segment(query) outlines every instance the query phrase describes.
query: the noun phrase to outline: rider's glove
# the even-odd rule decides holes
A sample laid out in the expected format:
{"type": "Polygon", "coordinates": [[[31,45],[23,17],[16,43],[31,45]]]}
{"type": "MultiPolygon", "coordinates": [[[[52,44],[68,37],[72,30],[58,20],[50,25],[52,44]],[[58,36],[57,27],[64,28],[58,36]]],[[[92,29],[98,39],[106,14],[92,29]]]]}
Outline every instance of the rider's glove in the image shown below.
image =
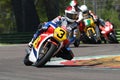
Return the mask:
{"type": "Polygon", "coordinates": [[[46,23],[44,23],[41,28],[43,29],[41,30],[47,30],[49,26],[48,22],[46,23]]]}
{"type": "Polygon", "coordinates": [[[42,26],[42,30],[47,30],[48,26],[44,26],[46,25],[42,26]]]}
{"type": "Polygon", "coordinates": [[[72,29],[69,25],[67,28],[68,33],[69,32],[73,31],[72,30],[72,29]]]}
{"type": "Polygon", "coordinates": [[[45,24],[47,23],[40,23],[38,26],[38,30],[46,30],[48,27],[49,26],[45,24]]]}

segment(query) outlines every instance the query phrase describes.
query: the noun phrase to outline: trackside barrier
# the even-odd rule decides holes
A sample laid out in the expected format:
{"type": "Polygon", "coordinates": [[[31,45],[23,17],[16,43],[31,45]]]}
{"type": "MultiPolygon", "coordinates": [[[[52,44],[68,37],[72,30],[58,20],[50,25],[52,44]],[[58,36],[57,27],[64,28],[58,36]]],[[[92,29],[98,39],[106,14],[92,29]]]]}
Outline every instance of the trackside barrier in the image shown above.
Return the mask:
{"type": "Polygon", "coordinates": [[[120,44],[120,29],[116,29],[115,32],[116,30],[116,35],[117,39],[119,42],[120,44]]]}
{"type": "Polygon", "coordinates": [[[31,39],[33,35],[33,33],[27,32],[25,33],[12,33],[6,34],[8,33],[4,34],[0,34],[0,43],[9,43],[7,44],[11,43],[10,44],[23,43],[28,43],[31,39]]]}
{"type": "MultiPolygon", "coordinates": [[[[23,43],[28,43],[31,39],[32,38],[34,33],[27,32],[25,33],[12,33],[6,34],[8,33],[4,34],[0,34],[0,43],[9,43],[7,44],[11,43],[9,44],[14,44],[18,43],[16,44],[23,43]]],[[[116,33],[117,39],[119,42],[120,44],[120,29],[117,29],[115,30],[117,34],[116,33]]]]}

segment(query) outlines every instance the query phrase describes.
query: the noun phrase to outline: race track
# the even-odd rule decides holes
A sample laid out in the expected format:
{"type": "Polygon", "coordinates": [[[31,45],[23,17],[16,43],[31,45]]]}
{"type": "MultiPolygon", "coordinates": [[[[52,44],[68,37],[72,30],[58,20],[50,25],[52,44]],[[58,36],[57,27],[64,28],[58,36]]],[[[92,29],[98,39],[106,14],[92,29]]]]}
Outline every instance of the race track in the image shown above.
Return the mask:
{"type": "MultiPolygon", "coordinates": [[[[23,59],[25,55],[25,52],[26,44],[17,44],[15,45],[0,45],[0,80],[120,80],[120,69],[104,68],[90,67],[72,66],[58,66],[60,65],[54,66],[50,66],[39,68],[38,68],[31,66],[25,66],[23,63],[23,59]]],[[[88,56],[88,57],[104,55],[119,55],[120,53],[120,44],[79,44],[81,45],[77,48],[75,48],[72,44],[71,47],[75,55],[75,57],[83,57],[88,56]]]]}

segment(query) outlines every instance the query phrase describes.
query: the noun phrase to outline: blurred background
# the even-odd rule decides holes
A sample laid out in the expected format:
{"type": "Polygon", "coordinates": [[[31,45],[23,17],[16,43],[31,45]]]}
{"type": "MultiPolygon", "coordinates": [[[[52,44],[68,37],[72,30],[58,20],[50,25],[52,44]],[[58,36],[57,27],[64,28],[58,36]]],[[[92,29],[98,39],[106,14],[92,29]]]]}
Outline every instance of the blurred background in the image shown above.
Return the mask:
{"type": "MultiPolygon", "coordinates": [[[[51,20],[57,16],[60,15],[64,15],[64,11],[67,5],[68,7],[69,3],[72,0],[0,0],[0,33],[8,33],[25,32],[35,32],[36,29],[39,24],[40,23],[51,20]]],[[[77,0],[79,3],[79,5],[86,4],[90,10],[94,11],[94,13],[105,20],[109,19],[115,26],[116,29],[120,29],[120,0],[77,0]]]]}

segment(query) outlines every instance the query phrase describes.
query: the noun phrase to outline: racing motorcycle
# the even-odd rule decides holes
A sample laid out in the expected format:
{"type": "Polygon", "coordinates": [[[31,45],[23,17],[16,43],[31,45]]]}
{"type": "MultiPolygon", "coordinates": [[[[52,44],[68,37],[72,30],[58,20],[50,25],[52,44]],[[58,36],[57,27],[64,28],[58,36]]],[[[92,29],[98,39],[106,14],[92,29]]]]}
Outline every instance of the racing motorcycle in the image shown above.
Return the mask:
{"type": "Polygon", "coordinates": [[[85,43],[94,43],[92,44],[97,43],[101,43],[101,40],[99,30],[96,25],[92,17],[88,17],[90,18],[85,18],[83,21],[84,27],[85,25],[84,29],[84,33],[81,33],[81,37],[80,37],[84,44],[85,43]],[[97,29],[97,30],[96,31],[96,29],[97,29]]]}
{"type": "Polygon", "coordinates": [[[101,20],[102,25],[100,25],[100,28],[103,40],[104,40],[104,43],[108,43],[106,42],[111,43],[118,43],[116,35],[114,28],[114,27],[111,22],[107,21],[105,21],[101,20]]]}
{"type": "Polygon", "coordinates": [[[32,48],[27,48],[26,51],[27,53],[24,59],[24,64],[27,66],[35,65],[33,66],[37,67],[41,67],[45,65],[48,61],[50,61],[51,58],[56,56],[57,55],[58,55],[61,50],[64,50],[64,46],[66,45],[67,35],[67,30],[66,32],[65,28],[61,27],[53,28],[55,27],[50,26],[47,30],[40,34],[37,39],[33,42],[33,44],[32,48]]]}

